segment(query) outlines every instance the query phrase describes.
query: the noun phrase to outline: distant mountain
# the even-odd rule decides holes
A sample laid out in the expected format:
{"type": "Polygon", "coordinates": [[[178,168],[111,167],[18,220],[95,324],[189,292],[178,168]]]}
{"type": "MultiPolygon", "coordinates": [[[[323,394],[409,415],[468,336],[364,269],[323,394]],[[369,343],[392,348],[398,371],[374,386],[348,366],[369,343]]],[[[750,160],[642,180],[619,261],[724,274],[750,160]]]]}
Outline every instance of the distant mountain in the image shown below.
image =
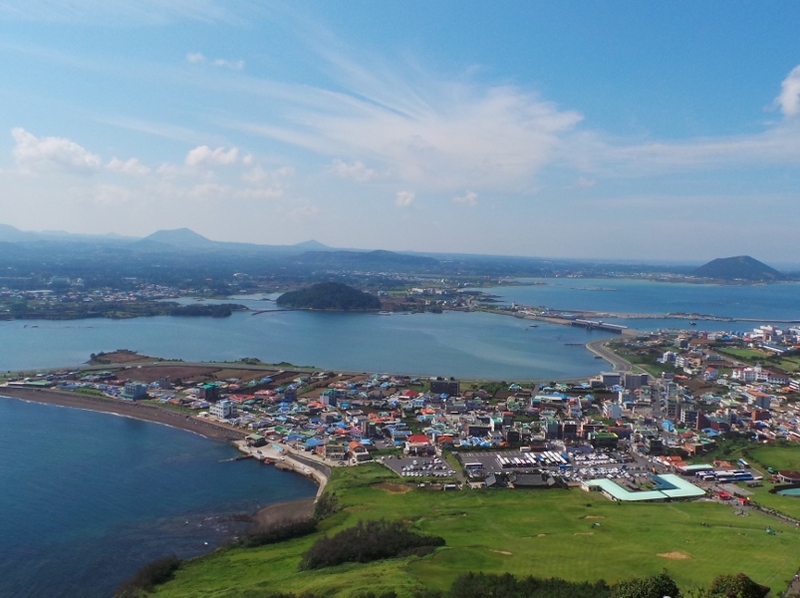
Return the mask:
{"type": "Polygon", "coordinates": [[[328,251],[332,249],[328,246],[315,240],[310,240],[303,242],[299,243],[289,246],[293,249],[300,251],[328,251]]]}
{"type": "Polygon", "coordinates": [[[693,276],[702,278],[731,281],[766,282],[785,280],[786,276],[773,268],[749,256],[737,256],[726,258],[717,258],[703,265],[691,272],[693,276]]]}
{"type": "Polygon", "coordinates": [[[216,245],[217,243],[195,232],[188,228],[179,228],[181,229],[161,230],[157,231],[141,239],[148,244],[155,243],[166,245],[181,249],[191,249],[210,248],[216,245]]]}
{"type": "Polygon", "coordinates": [[[7,242],[15,242],[27,240],[30,240],[32,237],[31,233],[24,232],[10,225],[4,224],[0,224],[0,241],[7,242]]]}
{"type": "Polygon", "coordinates": [[[307,288],[296,291],[286,292],[275,301],[279,305],[289,307],[310,309],[340,311],[361,311],[378,310],[381,306],[380,300],[376,297],[358,290],[345,284],[333,282],[315,284],[307,288]]]}

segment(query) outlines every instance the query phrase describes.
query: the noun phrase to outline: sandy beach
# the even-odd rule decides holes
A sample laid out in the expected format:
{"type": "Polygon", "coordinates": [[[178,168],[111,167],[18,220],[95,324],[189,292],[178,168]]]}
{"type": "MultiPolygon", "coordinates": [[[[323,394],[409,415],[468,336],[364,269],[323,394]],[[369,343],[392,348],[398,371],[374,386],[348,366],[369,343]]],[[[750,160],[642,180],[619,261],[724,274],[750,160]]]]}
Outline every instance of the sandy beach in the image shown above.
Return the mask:
{"type": "Polygon", "coordinates": [[[153,405],[58,391],[54,390],[0,387],[0,396],[42,403],[109,413],[162,424],[193,432],[214,440],[231,441],[243,439],[248,434],[243,430],[238,430],[183,414],[153,405]]]}

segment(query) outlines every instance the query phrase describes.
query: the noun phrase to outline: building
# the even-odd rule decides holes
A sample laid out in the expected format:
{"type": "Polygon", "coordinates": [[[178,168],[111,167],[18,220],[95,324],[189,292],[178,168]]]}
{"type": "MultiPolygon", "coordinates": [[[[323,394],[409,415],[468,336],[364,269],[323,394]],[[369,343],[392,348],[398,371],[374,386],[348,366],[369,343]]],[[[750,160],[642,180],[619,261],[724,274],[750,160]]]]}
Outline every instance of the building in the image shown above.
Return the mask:
{"type": "Polygon", "coordinates": [[[338,439],[329,439],[324,446],[324,456],[329,459],[335,461],[344,461],[347,457],[348,445],[345,441],[338,439]]]}
{"type": "Polygon", "coordinates": [[[227,419],[233,416],[235,412],[234,402],[224,399],[212,404],[209,410],[212,415],[221,419],[227,419]]]}
{"type": "Polygon", "coordinates": [[[620,405],[614,402],[610,401],[606,401],[603,405],[603,415],[607,418],[614,420],[619,420],[622,416],[622,409],[620,405]]]}
{"type": "Polygon", "coordinates": [[[216,384],[210,383],[209,384],[205,384],[200,387],[199,398],[209,402],[215,402],[219,400],[219,388],[216,384]]]}
{"type": "Polygon", "coordinates": [[[452,378],[448,379],[437,378],[430,381],[430,390],[432,394],[446,394],[450,396],[458,396],[460,393],[460,382],[452,378]]]}
{"type": "Polygon", "coordinates": [[[120,395],[122,399],[131,400],[139,400],[145,398],[147,395],[147,385],[141,382],[133,381],[126,382],[120,395]]]}
{"type": "Polygon", "coordinates": [[[434,454],[435,450],[428,437],[423,434],[412,434],[406,439],[404,453],[411,455],[429,455],[434,454]]]}
{"type": "Polygon", "coordinates": [[[622,379],[622,384],[625,389],[634,390],[647,386],[649,378],[647,373],[642,373],[624,372],[622,379]]]}
{"type": "Polygon", "coordinates": [[[352,461],[356,463],[366,462],[372,460],[367,448],[357,441],[351,441],[348,445],[348,453],[352,461]]]}

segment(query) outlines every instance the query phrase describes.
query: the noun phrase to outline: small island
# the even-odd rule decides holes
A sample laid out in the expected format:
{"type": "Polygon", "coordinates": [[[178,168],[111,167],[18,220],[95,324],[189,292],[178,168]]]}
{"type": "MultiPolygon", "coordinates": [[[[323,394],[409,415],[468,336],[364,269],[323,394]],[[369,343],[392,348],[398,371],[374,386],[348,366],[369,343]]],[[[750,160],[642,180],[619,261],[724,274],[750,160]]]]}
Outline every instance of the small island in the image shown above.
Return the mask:
{"type": "Polygon", "coordinates": [[[341,283],[331,282],[326,282],[313,285],[307,288],[282,294],[276,301],[279,306],[292,308],[337,311],[369,311],[381,309],[381,303],[378,298],[341,283]]]}
{"type": "Polygon", "coordinates": [[[714,280],[726,282],[753,283],[762,283],[782,281],[788,279],[785,275],[764,263],[749,256],[736,256],[725,258],[717,258],[695,269],[691,274],[695,277],[707,280],[714,280]]]}

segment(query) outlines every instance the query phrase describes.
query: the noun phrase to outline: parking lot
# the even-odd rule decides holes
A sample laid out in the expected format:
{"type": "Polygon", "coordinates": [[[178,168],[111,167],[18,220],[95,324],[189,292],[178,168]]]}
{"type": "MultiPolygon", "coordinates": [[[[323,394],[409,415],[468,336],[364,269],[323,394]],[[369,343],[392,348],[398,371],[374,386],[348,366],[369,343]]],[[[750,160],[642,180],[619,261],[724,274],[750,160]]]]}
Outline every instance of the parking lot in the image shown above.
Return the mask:
{"type": "Polygon", "coordinates": [[[384,457],[383,463],[400,476],[409,478],[420,477],[454,477],[456,473],[447,462],[436,456],[426,457],[402,456],[384,457]]]}
{"type": "Polygon", "coordinates": [[[486,473],[496,473],[504,471],[526,472],[536,470],[547,471],[568,481],[581,481],[601,478],[629,480],[634,483],[640,483],[649,478],[649,465],[646,458],[630,462],[630,457],[623,453],[611,452],[573,453],[568,455],[568,459],[563,459],[563,453],[552,451],[544,453],[523,452],[516,450],[507,451],[478,451],[461,453],[458,458],[467,470],[482,470],[486,473]]]}

